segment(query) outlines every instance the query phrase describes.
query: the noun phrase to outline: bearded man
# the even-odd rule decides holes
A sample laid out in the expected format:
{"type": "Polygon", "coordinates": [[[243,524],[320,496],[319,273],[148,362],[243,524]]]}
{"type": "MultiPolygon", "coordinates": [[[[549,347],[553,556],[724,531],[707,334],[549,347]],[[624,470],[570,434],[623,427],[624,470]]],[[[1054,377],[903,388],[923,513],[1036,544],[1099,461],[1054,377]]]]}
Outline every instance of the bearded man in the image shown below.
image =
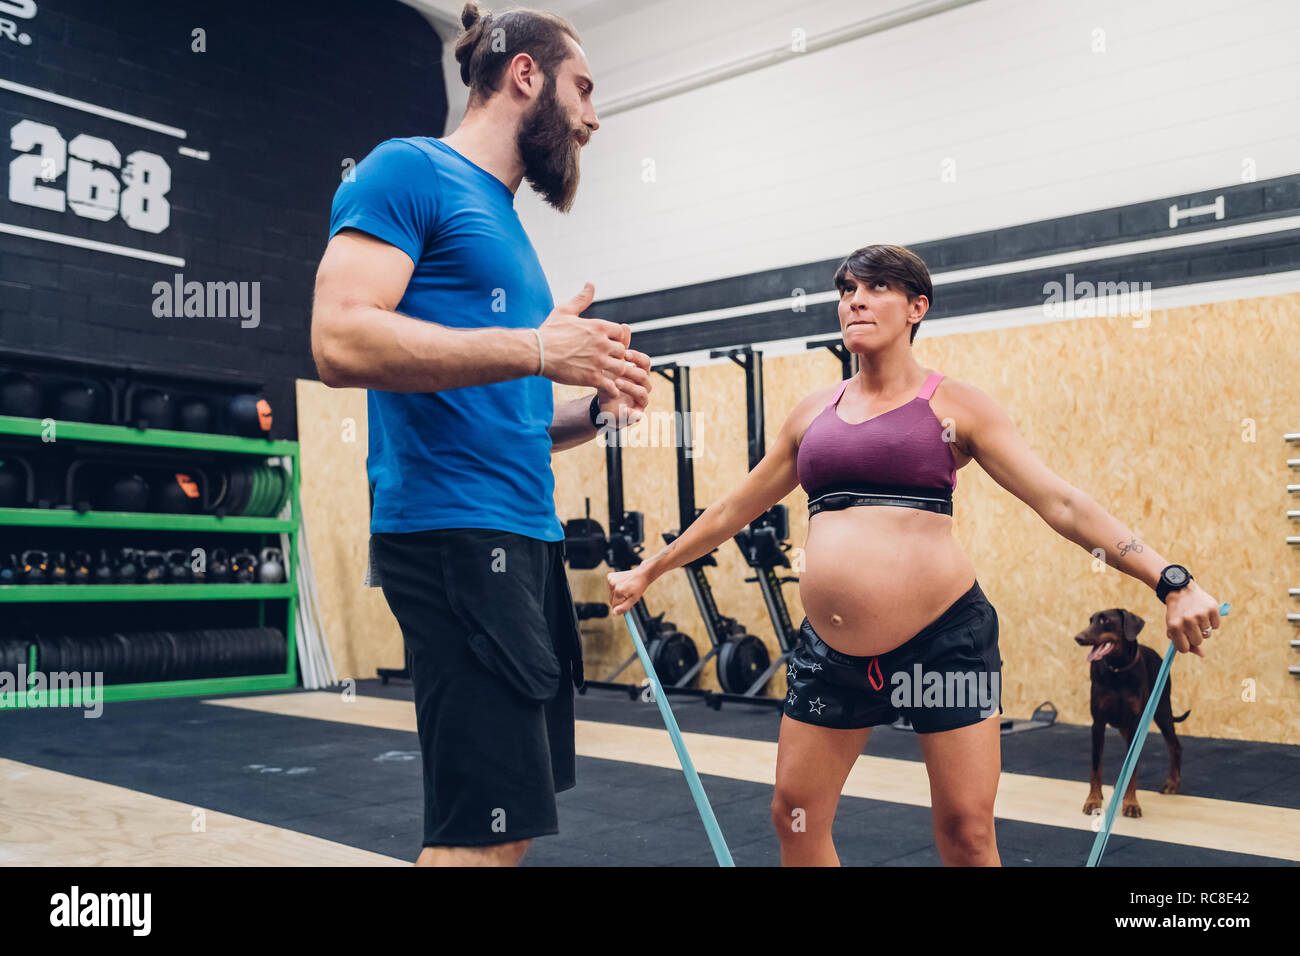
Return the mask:
{"type": "Polygon", "coordinates": [[[316,277],[311,348],[324,385],[368,389],[368,474],[372,495],[371,568],[402,631],[412,681],[424,773],[424,841],[417,865],[516,865],[535,836],[559,832],[555,794],[575,786],[574,687],[582,684],[580,635],[563,564],[563,530],[555,512],[550,454],[588,442],[606,422],[634,423],[646,408],[650,388],[648,355],[629,348],[630,327],[580,315],[592,301],[592,284],[556,308],[541,266],[513,205],[523,178],[556,210],[568,212],[577,193],[580,151],[599,126],[591,99],[594,83],[575,29],[559,16],[520,8],[495,17],[466,3],[455,53],[470,94],[465,118],[450,136],[392,139],[380,144],[353,169],[334,195],[329,240],[316,277]],[[594,387],[597,393],[554,407],[551,382],[594,387]]]}

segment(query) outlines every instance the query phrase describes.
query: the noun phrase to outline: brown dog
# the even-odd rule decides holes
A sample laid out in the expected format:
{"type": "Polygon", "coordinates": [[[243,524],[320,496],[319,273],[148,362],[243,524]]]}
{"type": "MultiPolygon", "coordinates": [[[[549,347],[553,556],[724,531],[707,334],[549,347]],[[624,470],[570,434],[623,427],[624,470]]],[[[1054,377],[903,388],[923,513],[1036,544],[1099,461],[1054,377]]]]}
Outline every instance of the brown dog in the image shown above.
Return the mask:
{"type": "MultiPolygon", "coordinates": [[[[1087,658],[1091,663],[1092,766],[1089,794],[1083,808],[1084,814],[1091,814],[1103,807],[1100,770],[1105,731],[1108,724],[1121,731],[1126,747],[1130,747],[1162,663],[1160,655],[1154,650],[1137,642],[1136,637],[1144,625],[1144,620],[1125,609],[1116,608],[1092,614],[1089,627],[1075,637],[1076,643],[1091,648],[1087,658]]],[[[1185,720],[1190,711],[1173,718],[1171,703],[1171,681],[1167,679],[1154,714],[1154,721],[1164,736],[1170,755],[1170,771],[1161,793],[1178,793],[1181,781],[1181,745],[1176,736],[1174,723],[1185,720]]],[[[1136,798],[1136,771],[1130,778],[1122,803],[1122,814],[1128,817],[1141,817],[1141,810],[1136,798]]]]}

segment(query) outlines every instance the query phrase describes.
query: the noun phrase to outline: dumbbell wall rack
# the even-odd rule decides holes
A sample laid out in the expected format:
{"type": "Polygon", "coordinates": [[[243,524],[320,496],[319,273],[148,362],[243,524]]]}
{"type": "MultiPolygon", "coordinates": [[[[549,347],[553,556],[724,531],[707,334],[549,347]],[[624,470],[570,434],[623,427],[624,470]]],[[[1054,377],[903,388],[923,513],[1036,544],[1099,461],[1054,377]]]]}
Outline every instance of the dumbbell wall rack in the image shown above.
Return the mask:
{"type": "MultiPolygon", "coordinates": [[[[299,520],[299,443],[211,434],[59,421],[55,425],[55,440],[174,448],[290,459],[292,490],[289,499],[291,515],[288,519],[273,518],[90,511],[84,514],[68,509],[0,508],[0,527],[47,527],[134,530],[164,530],[239,533],[285,534],[290,544],[285,556],[285,584],[94,584],[0,585],[0,603],[106,602],[246,600],[258,602],[258,626],[265,626],[265,601],[286,601],[286,668],[284,673],[104,686],[102,699],[107,702],[154,698],[285,689],[297,685],[296,641],[294,631],[297,603],[296,567],[299,520]]],[[[43,420],[0,416],[0,435],[29,437],[38,440],[48,431],[43,420]]],[[[19,692],[11,704],[0,703],[0,710],[27,706],[27,695],[19,692]]],[[[47,690],[33,695],[33,706],[49,706],[47,690]]],[[[29,672],[38,669],[34,642],[29,650],[29,672]]],[[[71,706],[70,691],[62,691],[59,706],[71,706]]]]}

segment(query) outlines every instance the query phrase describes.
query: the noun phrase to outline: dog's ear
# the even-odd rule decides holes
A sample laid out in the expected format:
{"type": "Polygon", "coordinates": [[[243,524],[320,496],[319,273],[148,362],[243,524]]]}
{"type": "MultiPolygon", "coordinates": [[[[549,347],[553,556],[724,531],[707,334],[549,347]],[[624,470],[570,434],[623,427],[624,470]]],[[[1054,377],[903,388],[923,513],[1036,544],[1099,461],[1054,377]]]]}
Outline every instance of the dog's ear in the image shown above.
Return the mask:
{"type": "Polygon", "coordinates": [[[1144,627],[1145,621],[1141,618],[1126,609],[1121,609],[1120,612],[1122,620],[1122,633],[1125,640],[1132,641],[1136,641],[1137,635],[1144,627]]]}

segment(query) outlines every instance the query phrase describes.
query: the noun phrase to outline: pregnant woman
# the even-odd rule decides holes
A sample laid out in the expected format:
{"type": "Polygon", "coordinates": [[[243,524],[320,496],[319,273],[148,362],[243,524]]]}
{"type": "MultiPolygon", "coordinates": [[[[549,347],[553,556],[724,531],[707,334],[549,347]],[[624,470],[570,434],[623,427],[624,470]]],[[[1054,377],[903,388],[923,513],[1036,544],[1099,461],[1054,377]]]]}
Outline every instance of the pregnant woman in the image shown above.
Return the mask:
{"type": "Polygon", "coordinates": [[[859,356],[860,371],[849,380],[806,397],[794,408],[766,455],[735,490],[703,512],[682,536],[632,570],[608,574],[611,611],[625,614],[655,579],[710,552],[800,485],[809,497],[809,529],[799,587],[805,613],[800,644],[789,660],[787,694],[779,737],[772,819],[782,846],[782,865],[839,865],[831,830],[843,784],[874,727],[907,715],[918,735],[930,782],[934,839],[946,865],[999,865],[993,811],[1000,770],[1000,672],[997,614],[977,582],[974,566],[952,534],[952,497],[957,471],[973,460],[1061,535],[1154,589],[1166,606],[1167,633],[1179,651],[1201,654],[1200,644],[1219,624],[1218,605],[1180,565],[1171,565],[1084,492],[1052,472],[1034,454],[1007,415],[983,391],[917,364],[911,344],[933,298],[932,282],[923,260],[904,247],[875,245],[852,252],[834,274],[844,346],[859,356]]]}

